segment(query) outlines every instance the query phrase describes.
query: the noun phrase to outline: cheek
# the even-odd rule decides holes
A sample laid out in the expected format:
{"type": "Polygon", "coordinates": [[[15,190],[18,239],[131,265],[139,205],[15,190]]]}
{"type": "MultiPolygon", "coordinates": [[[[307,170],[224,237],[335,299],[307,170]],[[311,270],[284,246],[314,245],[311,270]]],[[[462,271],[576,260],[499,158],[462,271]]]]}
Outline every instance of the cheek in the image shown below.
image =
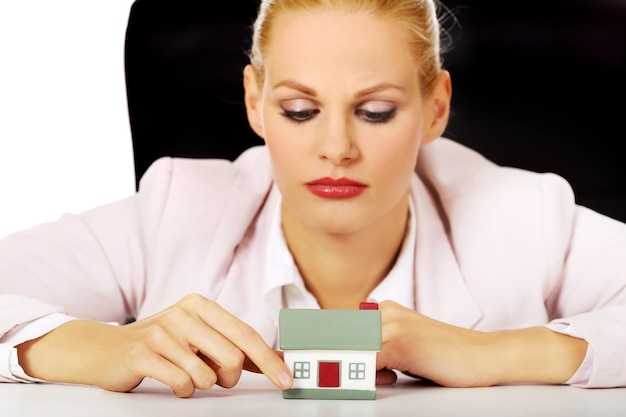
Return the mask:
{"type": "Polygon", "coordinates": [[[405,176],[409,177],[411,172],[414,170],[421,141],[421,132],[420,128],[421,124],[417,121],[407,120],[402,123],[398,123],[386,129],[381,129],[380,132],[370,131],[370,135],[375,135],[368,140],[372,145],[369,151],[371,158],[377,161],[378,169],[384,177],[400,177],[405,176]]]}
{"type": "Polygon", "coordinates": [[[279,186],[286,181],[293,180],[297,176],[298,170],[298,159],[293,156],[297,154],[297,150],[300,140],[293,140],[298,137],[280,115],[266,115],[265,120],[265,142],[271,156],[275,180],[276,180],[279,186]]]}
{"type": "Polygon", "coordinates": [[[269,106],[266,106],[262,114],[263,122],[264,126],[265,140],[269,148],[273,150],[279,151],[286,148],[292,147],[297,145],[297,141],[294,141],[294,128],[282,114],[280,114],[280,109],[276,108],[268,109],[269,106]]]}
{"type": "Polygon", "coordinates": [[[283,182],[283,179],[287,179],[294,174],[292,166],[293,162],[293,158],[289,156],[292,155],[287,148],[278,142],[273,140],[271,135],[268,135],[269,140],[266,140],[266,146],[268,147],[272,163],[275,180],[280,184],[283,182]]]}

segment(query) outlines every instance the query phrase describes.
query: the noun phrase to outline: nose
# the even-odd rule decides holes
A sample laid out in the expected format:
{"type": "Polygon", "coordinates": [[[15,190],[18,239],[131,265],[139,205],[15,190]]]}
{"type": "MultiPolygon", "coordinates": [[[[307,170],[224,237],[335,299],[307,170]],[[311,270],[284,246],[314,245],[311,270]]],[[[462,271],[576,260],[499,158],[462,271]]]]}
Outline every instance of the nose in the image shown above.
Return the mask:
{"type": "Polygon", "coordinates": [[[354,135],[352,127],[348,121],[340,117],[336,117],[329,120],[327,128],[319,142],[319,148],[318,150],[320,159],[327,161],[335,165],[344,165],[351,162],[359,156],[359,150],[354,135]]]}

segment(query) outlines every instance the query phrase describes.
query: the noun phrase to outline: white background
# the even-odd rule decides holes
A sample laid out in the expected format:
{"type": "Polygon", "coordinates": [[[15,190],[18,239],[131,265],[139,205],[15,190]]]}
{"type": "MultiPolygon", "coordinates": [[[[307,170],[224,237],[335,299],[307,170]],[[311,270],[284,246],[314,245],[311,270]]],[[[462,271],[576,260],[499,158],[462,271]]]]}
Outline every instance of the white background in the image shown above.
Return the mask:
{"type": "Polygon", "coordinates": [[[65,212],[79,212],[132,194],[135,189],[131,139],[126,99],[124,72],[124,41],[131,0],[0,0],[0,238],[11,232],[56,219],[65,212]]]}

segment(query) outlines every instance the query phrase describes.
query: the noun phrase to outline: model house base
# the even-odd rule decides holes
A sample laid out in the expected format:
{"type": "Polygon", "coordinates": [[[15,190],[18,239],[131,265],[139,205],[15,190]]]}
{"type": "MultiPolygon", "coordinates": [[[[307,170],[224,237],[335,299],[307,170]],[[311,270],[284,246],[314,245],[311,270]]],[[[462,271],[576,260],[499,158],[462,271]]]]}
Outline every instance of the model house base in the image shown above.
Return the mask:
{"type": "Polygon", "coordinates": [[[287,399],[322,399],[326,400],[330,399],[347,400],[374,400],[376,397],[376,390],[360,390],[338,389],[327,390],[311,389],[295,389],[291,388],[291,389],[283,391],[283,397],[287,399]]]}

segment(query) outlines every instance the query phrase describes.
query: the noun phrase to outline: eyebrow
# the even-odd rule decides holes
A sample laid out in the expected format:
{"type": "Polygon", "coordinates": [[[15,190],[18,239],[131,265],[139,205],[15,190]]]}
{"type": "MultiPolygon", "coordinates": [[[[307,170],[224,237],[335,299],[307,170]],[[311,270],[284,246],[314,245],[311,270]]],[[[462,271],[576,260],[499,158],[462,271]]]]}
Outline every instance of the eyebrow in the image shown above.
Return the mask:
{"type": "Polygon", "coordinates": [[[402,93],[406,93],[407,91],[406,89],[398,85],[391,83],[386,82],[382,82],[373,86],[360,91],[355,94],[355,98],[359,98],[363,97],[383,91],[391,89],[400,91],[402,93]]]}
{"type": "Polygon", "coordinates": [[[310,96],[317,97],[317,92],[313,89],[305,85],[293,80],[284,80],[275,84],[272,88],[275,89],[281,87],[285,87],[299,91],[310,96]]]}
{"type": "MultiPolygon", "coordinates": [[[[398,90],[403,93],[406,93],[406,89],[396,84],[385,82],[380,83],[355,93],[354,98],[361,98],[382,91],[390,89],[398,90]]],[[[317,97],[317,92],[312,88],[293,80],[283,80],[273,85],[273,89],[281,87],[285,87],[296,90],[313,97],[317,97]]]]}

